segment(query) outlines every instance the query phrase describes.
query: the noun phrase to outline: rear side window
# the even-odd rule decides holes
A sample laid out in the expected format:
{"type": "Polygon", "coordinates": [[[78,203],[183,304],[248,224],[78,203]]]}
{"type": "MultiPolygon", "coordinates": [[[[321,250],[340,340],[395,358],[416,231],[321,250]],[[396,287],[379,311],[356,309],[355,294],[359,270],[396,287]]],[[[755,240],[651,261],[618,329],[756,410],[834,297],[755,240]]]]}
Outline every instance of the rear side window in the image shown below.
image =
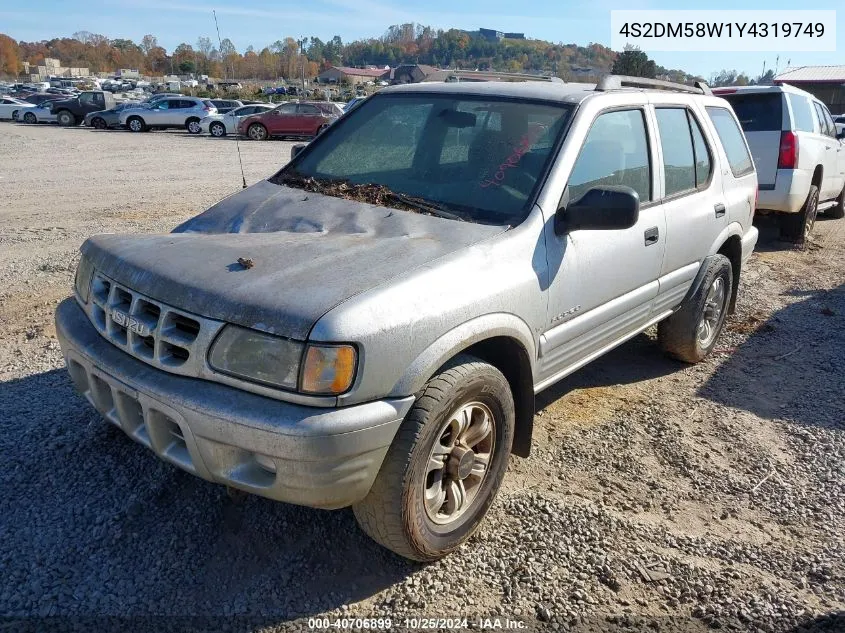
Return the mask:
{"type": "Polygon", "coordinates": [[[712,106],[708,106],[706,110],[715,128],[727,156],[733,175],[739,177],[753,172],[754,168],[743,134],[730,111],[724,108],[712,106]]]}
{"type": "Polygon", "coordinates": [[[609,185],[620,185],[629,186],[637,192],[641,202],[651,201],[651,177],[649,151],[643,112],[637,109],[603,113],[594,121],[572,170],[568,183],[570,200],[576,201],[591,188],[609,185]]]}
{"type": "Polygon", "coordinates": [[[695,153],[696,183],[696,187],[703,187],[709,181],[712,170],[712,158],[708,147],[699,124],[695,118],[688,112],[693,139],[693,144],[695,153]]]}
{"type": "Polygon", "coordinates": [[[825,107],[818,103],[814,103],[818,118],[821,133],[830,136],[836,136],[835,127],[831,118],[825,107]]]}
{"type": "Polygon", "coordinates": [[[732,105],[742,128],[745,132],[772,131],[781,131],[782,125],[782,92],[766,92],[768,93],[728,94],[722,96],[732,105]]]}
{"type": "Polygon", "coordinates": [[[810,101],[805,97],[791,93],[786,93],[790,103],[793,117],[792,128],[796,131],[814,132],[814,116],[810,101]]]}
{"type": "Polygon", "coordinates": [[[657,108],[656,114],[662,149],[665,183],[665,196],[669,196],[695,189],[695,159],[688,120],[685,108],[657,108]]]}

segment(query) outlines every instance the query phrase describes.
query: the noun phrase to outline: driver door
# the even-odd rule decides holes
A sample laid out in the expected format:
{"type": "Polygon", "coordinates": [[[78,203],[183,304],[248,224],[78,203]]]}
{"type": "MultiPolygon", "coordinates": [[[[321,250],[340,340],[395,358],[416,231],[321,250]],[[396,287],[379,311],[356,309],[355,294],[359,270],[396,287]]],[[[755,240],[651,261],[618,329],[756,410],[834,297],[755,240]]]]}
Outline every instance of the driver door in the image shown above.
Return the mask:
{"type": "Polygon", "coordinates": [[[268,130],[271,135],[275,135],[290,134],[295,125],[296,113],[297,104],[286,104],[277,108],[269,116],[264,117],[262,122],[266,122],[268,130]]]}
{"type": "Polygon", "coordinates": [[[666,224],[663,207],[654,199],[655,183],[654,165],[649,157],[656,155],[648,124],[650,117],[644,106],[599,112],[592,122],[571,171],[564,196],[574,202],[593,187],[613,185],[628,186],[638,193],[640,201],[639,219],[632,228],[617,230],[579,230],[560,235],[555,234],[553,221],[546,221],[545,238],[549,271],[549,303],[546,328],[540,338],[538,367],[541,389],[644,328],[651,319],[666,243],[666,224]]]}

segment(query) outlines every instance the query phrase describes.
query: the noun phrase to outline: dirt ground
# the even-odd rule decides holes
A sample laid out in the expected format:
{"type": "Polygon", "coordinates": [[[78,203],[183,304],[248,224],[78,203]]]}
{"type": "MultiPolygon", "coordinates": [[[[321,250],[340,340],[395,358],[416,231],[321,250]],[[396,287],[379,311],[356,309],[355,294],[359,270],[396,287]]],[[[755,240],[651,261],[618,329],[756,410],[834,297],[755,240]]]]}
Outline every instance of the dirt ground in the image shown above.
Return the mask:
{"type": "MultiPolygon", "coordinates": [[[[845,222],[820,218],[812,244],[801,252],[778,240],[772,222],[760,219],[761,242],[741,280],[738,308],[712,357],[694,368],[669,360],[658,351],[653,331],[640,336],[538,396],[534,454],[527,460],[513,458],[500,496],[479,533],[458,553],[434,565],[413,565],[380,549],[357,532],[351,511],[321,512],[252,498],[235,502],[221,488],[179,472],[110,428],[70,389],[52,323],[54,306],[70,293],[80,243],[91,234],[105,232],[164,232],[242,186],[235,141],[172,132],[140,134],[0,124],[0,453],[6,463],[0,483],[0,617],[188,616],[252,618],[268,631],[301,625],[314,616],[404,617],[509,617],[531,627],[558,630],[696,630],[710,628],[769,631],[845,630],[845,222]]],[[[291,142],[241,142],[246,183],[270,176],[289,156],[291,142]]]]}

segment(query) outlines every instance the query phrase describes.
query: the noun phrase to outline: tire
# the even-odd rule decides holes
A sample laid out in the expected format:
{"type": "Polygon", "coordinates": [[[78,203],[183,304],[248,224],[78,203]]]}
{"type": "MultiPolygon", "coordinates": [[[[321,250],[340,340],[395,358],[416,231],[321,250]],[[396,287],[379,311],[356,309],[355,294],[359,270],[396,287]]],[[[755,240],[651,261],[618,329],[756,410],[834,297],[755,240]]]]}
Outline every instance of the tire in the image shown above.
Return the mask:
{"type": "Polygon", "coordinates": [[[845,215],[845,186],[836,201],[836,205],[824,211],[826,216],[834,219],[842,219],[845,215]]]}
{"type": "Polygon", "coordinates": [[[352,507],[359,526],[373,540],[403,557],[418,561],[431,561],[443,557],[458,548],[477,529],[495,497],[507,468],[514,433],[515,413],[513,398],[507,380],[496,368],[472,356],[460,354],[429,381],[402,423],[368,495],[352,507]],[[465,427],[459,420],[469,421],[465,427]]]}
{"type": "Polygon", "coordinates": [[[29,112],[28,112],[24,114],[23,118],[23,122],[27,123],[28,124],[36,124],[37,122],[37,118],[33,113],[29,112]]]}
{"type": "Polygon", "coordinates": [[[91,124],[92,127],[99,130],[104,130],[108,127],[104,119],[100,117],[96,117],[92,119],[91,124]]]}
{"type": "Polygon", "coordinates": [[[267,140],[268,136],[267,129],[263,125],[256,123],[250,125],[247,131],[247,136],[252,140],[267,140]]]}
{"type": "Polygon", "coordinates": [[[16,110],[11,112],[11,120],[13,121],[17,121],[17,119],[18,111],[16,110]]]}
{"type": "Polygon", "coordinates": [[[819,192],[817,185],[812,185],[804,204],[798,213],[790,214],[782,214],[780,218],[780,232],[782,239],[792,242],[799,246],[803,247],[806,243],[812,231],[817,216],[819,192]]]}
{"type": "Polygon", "coordinates": [[[59,125],[64,127],[68,127],[76,125],[76,118],[74,114],[67,110],[61,110],[57,115],[57,121],[59,125]]]}
{"type": "Polygon", "coordinates": [[[702,361],[714,348],[723,328],[728,311],[733,289],[733,271],[730,261],[724,255],[716,254],[711,260],[700,284],[694,293],[686,298],[678,310],[658,324],[658,339],[661,346],[666,353],[679,360],[693,364],[702,361]]]}
{"type": "Polygon", "coordinates": [[[135,116],[131,116],[127,121],[127,128],[132,132],[142,132],[146,131],[147,127],[144,121],[141,117],[135,116]]]}
{"type": "Polygon", "coordinates": [[[212,136],[220,138],[226,136],[226,130],[225,125],[219,122],[213,122],[209,128],[209,132],[212,136]]]}
{"type": "Polygon", "coordinates": [[[199,119],[193,118],[187,120],[185,124],[186,131],[191,134],[200,134],[202,130],[199,119]]]}
{"type": "Polygon", "coordinates": [[[330,126],[327,124],[323,124],[325,125],[320,126],[317,131],[315,135],[315,138],[323,133],[330,126]]]}

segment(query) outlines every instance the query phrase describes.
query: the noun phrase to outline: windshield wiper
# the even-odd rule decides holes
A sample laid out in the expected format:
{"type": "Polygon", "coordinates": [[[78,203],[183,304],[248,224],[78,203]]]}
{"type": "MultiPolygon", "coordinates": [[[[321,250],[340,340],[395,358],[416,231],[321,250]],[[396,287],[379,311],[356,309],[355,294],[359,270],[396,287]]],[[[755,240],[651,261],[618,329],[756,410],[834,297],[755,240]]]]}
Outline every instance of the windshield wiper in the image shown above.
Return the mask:
{"type": "Polygon", "coordinates": [[[387,196],[406,206],[429,213],[432,215],[446,219],[465,221],[464,218],[451,212],[441,205],[430,201],[391,191],[387,191],[387,196]]]}

